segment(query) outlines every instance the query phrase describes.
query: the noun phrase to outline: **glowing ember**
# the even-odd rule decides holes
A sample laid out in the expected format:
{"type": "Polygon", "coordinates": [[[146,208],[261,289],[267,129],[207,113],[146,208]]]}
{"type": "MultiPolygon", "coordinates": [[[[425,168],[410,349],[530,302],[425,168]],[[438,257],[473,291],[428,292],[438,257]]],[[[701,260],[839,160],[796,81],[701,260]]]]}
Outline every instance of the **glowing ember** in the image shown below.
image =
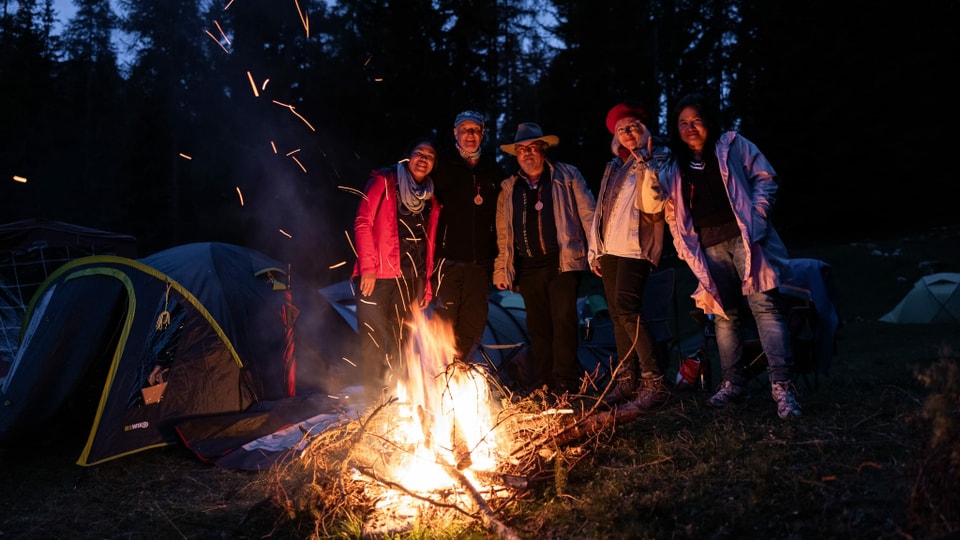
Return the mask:
{"type": "Polygon", "coordinates": [[[295,156],[290,156],[293,161],[297,164],[304,173],[307,172],[307,171],[305,167],[299,159],[295,156]]]}
{"type": "Polygon", "coordinates": [[[223,39],[226,43],[227,45],[231,45],[231,41],[230,40],[225,33],[222,28],[218,21],[214,20],[214,23],[219,31],[223,39]]]}
{"type": "Polygon", "coordinates": [[[252,75],[250,71],[245,72],[247,73],[248,79],[252,88],[253,93],[255,97],[259,97],[259,92],[256,84],[252,75]]]}
{"type": "Polygon", "coordinates": [[[220,46],[223,51],[229,54],[229,52],[227,48],[209,31],[208,30],[204,30],[204,32],[220,46]]]}
{"type": "Polygon", "coordinates": [[[295,0],[295,4],[302,24],[304,28],[306,33],[306,37],[310,37],[309,30],[309,20],[307,15],[301,8],[299,2],[295,0]]]}

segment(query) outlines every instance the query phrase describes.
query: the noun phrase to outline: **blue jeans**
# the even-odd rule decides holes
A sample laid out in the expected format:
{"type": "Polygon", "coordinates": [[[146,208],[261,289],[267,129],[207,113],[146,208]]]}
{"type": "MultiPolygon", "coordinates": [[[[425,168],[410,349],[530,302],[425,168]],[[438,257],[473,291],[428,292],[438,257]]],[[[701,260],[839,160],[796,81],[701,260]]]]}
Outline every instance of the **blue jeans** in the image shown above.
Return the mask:
{"type": "Polygon", "coordinates": [[[742,386],[746,384],[743,359],[743,341],[741,309],[748,307],[756,324],[761,346],[767,358],[767,373],[770,382],[783,382],[792,380],[792,359],[787,322],[781,306],[780,295],[777,289],[743,296],[742,289],[746,255],[742,239],[738,236],[704,250],[709,271],[718,289],[725,310],[726,318],[719,316],[715,318],[717,343],[723,380],[742,386]]]}

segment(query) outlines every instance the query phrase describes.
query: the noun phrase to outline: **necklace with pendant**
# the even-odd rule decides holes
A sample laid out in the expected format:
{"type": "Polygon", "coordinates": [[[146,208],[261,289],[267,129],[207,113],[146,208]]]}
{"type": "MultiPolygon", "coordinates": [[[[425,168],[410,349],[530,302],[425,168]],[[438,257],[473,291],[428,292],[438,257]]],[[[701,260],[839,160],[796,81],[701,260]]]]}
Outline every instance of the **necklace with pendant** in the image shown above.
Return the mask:
{"type": "Polygon", "coordinates": [[[475,181],[476,191],[476,195],[473,200],[476,206],[477,205],[478,206],[482,204],[484,199],[483,198],[480,194],[480,187],[479,183],[475,181]]]}

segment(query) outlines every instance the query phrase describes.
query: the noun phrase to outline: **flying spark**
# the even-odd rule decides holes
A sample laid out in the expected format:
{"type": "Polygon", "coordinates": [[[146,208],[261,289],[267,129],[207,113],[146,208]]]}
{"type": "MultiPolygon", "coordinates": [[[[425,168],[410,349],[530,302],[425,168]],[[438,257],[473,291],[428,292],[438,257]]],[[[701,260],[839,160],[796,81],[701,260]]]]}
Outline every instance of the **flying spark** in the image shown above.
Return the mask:
{"type": "Polygon", "coordinates": [[[306,173],[307,171],[305,167],[296,156],[290,156],[292,160],[296,162],[303,172],[306,173]]]}
{"type": "Polygon", "coordinates": [[[364,192],[355,188],[348,186],[338,185],[338,189],[361,196],[365,199],[367,198],[364,192]]]}
{"type": "Polygon", "coordinates": [[[308,15],[304,13],[300,6],[299,1],[295,0],[295,4],[302,24],[304,28],[306,33],[306,37],[310,38],[309,37],[309,22],[308,15]]]}
{"type": "Polygon", "coordinates": [[[220,33],[227,45],[231,45],[231,42],[227,35],[224,32],[218,21],[214,20],[214,23],[218,29],[220,33]]]}
{"type": "Polygon", "coordinates": [[[220,46],[223,51],[229,54],[229,51],[209,30],[204,30],[205,33],[220,46]]]}
{"type": "Polygon", "coordinates": [[[345,230],[346,231],[344,231],[350,247],[355,256],[357,256],[357,251],[350,236],[349,232],[345,230]]]}
{"type": "Polygon", "coordinates": [[[247,75],[253,91],[255,97],[259,97],[259,92],[253,78],[252,74],[248,71],[247,70],[247,75]]]}

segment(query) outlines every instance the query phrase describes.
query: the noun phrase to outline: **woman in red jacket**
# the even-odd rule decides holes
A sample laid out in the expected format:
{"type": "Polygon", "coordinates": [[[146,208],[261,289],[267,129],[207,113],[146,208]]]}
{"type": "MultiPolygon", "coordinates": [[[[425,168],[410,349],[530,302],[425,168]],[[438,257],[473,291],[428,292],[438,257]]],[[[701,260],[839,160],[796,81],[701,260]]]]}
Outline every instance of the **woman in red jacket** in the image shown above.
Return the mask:
{"type": "Polygon", "coordinates": [[[354,270],[358,327],[364,384],[370,397],[377,398],[385,388],[395,383],[401,357],[405,326],[404,322],[411,310],[425,308],[432,298],[431,282],[439,205],[435,205],[433,197],[433,182],[429,175],[434,168],[437,154],[435,145],[428,137],[414,140],[399,163],[371,172],[353,225],[358,258],[354,270]]]}

